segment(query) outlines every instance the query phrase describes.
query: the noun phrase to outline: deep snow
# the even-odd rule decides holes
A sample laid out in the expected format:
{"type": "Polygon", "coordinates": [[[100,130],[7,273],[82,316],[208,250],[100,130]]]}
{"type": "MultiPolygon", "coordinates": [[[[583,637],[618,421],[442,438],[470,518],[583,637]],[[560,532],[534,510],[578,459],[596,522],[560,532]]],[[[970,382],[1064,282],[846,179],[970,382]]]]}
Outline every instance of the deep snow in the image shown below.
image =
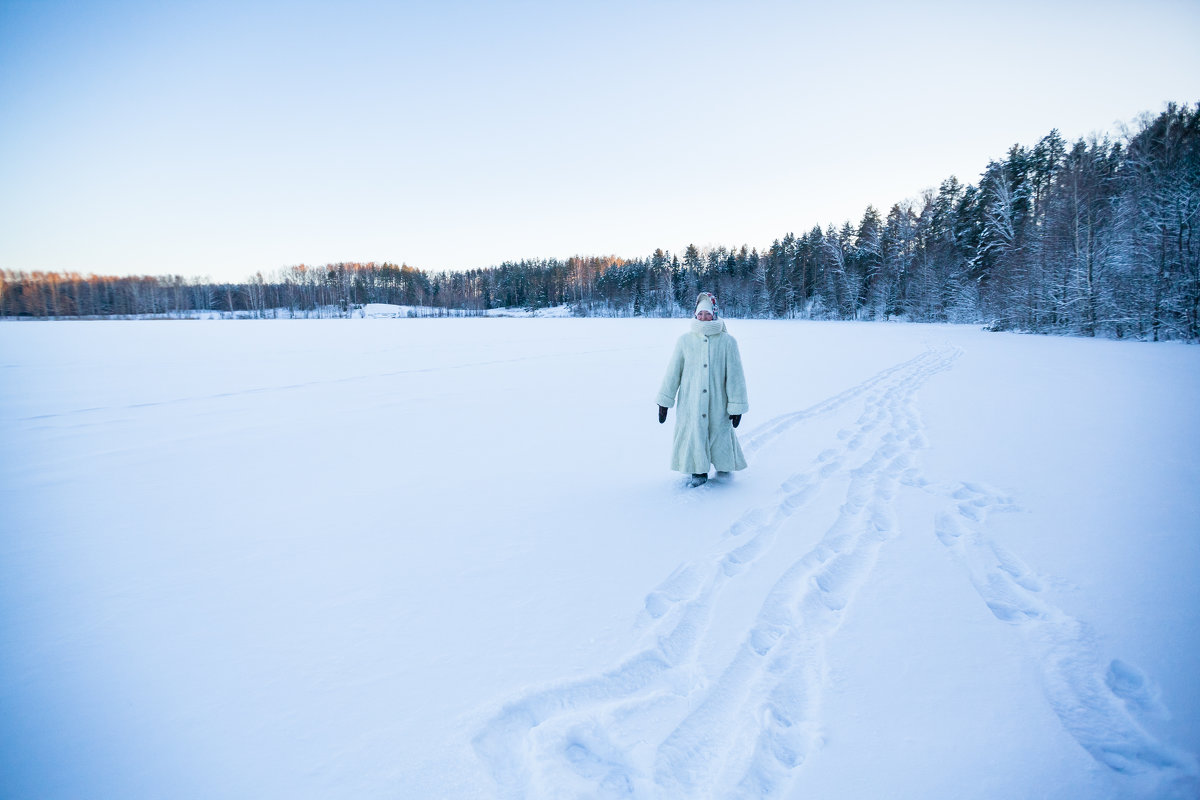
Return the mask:
{"type": "Polygon", "coordinates": [[[666,469],[673,420],[657,425],[653,397],[682,320],[464,319],[0,323],[0,795],[7,797],[887,797],[891,798],[1196,797],[1200,735],[1200,491],[1200,350],[1192,347],[990,334],[957,326],[729,321],[745,361],[751,408],[739,431],[751,468],[693,491],[666,469]]]}

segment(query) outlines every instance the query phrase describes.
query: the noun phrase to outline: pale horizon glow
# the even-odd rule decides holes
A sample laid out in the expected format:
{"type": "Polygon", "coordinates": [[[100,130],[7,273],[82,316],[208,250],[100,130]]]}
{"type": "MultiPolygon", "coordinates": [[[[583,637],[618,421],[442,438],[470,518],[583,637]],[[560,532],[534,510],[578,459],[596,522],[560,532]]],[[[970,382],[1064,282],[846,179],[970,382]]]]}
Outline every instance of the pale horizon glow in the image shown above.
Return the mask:
{"type": "Polygon", "coordinates": [[[881,213],[952,176],[968,184],[1014,144],[1033,145],[1055,127],[1069,141],[1095,134],[1115,137],[1140,114],[1200,98],[1200,4],[1157,0],[1143,4],[1063,2],[990,4],[640,3],[131,3],[0,2],[0,268],[243,279],[299,263],[391,261],[434,271],[484,267],[511,260],[596,255],[644,258],[658,248],[680,252],[688,245],[765,247],[784,234],[858,221],[869,204],[881,213]]]}

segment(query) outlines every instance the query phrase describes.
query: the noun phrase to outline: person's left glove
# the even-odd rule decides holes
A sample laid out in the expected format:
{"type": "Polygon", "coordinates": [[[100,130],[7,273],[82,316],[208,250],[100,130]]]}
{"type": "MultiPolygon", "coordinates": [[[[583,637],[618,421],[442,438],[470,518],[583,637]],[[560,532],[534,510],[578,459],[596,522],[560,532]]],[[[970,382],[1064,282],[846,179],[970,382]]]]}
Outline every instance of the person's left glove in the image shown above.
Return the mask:
{"type": "Polygon", "coordinates": [[[742,415],[738,414],[736,415],[730,415],[730,419],[734,428],[736,428],[739,426],[742,415]]]}
{"type": "Polygon", "coordinates": [[[658,420],[660,424],[665,423],[667,416],[668,412],[667,408],[660,405],[658,408],[658,420]]]}

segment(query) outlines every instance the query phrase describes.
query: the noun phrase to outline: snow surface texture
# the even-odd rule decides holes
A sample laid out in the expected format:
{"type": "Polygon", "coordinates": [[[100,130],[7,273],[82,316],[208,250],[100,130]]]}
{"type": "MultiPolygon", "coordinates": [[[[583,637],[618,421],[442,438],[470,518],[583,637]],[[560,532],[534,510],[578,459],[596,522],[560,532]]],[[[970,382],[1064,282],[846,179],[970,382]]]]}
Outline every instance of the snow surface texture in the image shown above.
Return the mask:
{"type": "MultiPolygon", "coordinates": [[[[449,315],[449,311],[427,306],[413,306],[378,303],[370,303],[364,305],[354,316],[366,318],[385,318],[436,317],[441,313],[449,315]]],[[[565,305],[537,309],[503,308],[489,309],[482,312],[480,316],[497,317],[542,318],[546,317],[557,318],[572,317],[571,307],[565,305]]],[[[458,316],[468,316],[466,313],[458,316]]]]}
{"type": "Polygon", "coordinates": [[[0,642],[0,795],[7,797],[587,797],[1192,798],[1198,796],[1200,567],[1200,349],[1177,346],[994,335],[959,326],[729,321],[744,356],[752,409],[739,430],[751,468],[690,491],[666,468],[673,418],[658,426],[652,396],[683,320],[357,319],[299,321],[0,323],[0,642]]]}

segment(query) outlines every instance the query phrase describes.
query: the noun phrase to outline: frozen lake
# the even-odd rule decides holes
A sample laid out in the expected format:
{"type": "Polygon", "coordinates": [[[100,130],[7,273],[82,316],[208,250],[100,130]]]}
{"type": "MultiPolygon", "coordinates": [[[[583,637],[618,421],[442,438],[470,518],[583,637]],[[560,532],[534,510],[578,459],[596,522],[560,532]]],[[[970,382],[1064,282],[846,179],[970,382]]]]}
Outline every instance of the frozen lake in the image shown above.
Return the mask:
{"type": "Polygon", "coordinates": [[[0,794],[7,798],[586,797],[1195,798],[1200,709],[1200,348],[984,333],[972,327],[728,320],[744,359],[750,409],[738,431],[750,468],[692,491],[667,468],[674,414],[660,427],[653,399],[683,320],[485,319],[0,323],[0,794]]]}

